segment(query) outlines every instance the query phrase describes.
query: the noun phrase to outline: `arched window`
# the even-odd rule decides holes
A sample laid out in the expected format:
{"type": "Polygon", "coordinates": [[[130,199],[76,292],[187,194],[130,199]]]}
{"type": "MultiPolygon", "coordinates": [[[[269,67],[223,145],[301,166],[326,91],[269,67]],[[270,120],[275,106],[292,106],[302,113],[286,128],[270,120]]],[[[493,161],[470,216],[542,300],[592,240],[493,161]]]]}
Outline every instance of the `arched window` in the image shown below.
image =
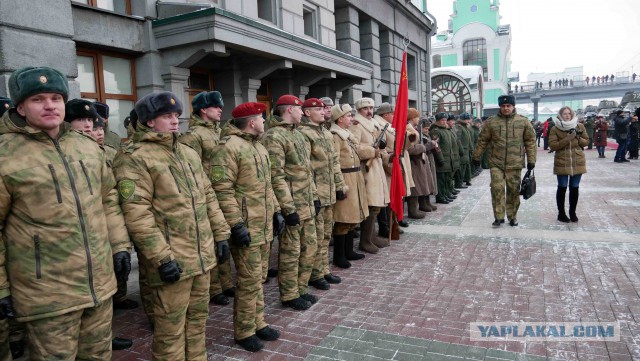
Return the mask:
{"type": "Polygon", "coordinates": [[[442,66],[442,58],[440,54],[435,54],[437,55],[433,55],[432,60],[432,68],[438,68],[442,66]]]}
{"type": "Polygon", "coordinates": [[[486,47],[486,39],[475,39],[464,42],[463,47],[463,65],[480,65],[483,69],[483,75],[485,80],[489,79],[488,78],[487,52],[486,47]]]}
{"type": "Polygon", "coordinates": [[[439,112],[451,112],[457,114],[464,112],[472,113],[472,106],[470,90],[459,78],[449,75],[437,75],[432,78],[432,107],[434,113],[439,112]]]}

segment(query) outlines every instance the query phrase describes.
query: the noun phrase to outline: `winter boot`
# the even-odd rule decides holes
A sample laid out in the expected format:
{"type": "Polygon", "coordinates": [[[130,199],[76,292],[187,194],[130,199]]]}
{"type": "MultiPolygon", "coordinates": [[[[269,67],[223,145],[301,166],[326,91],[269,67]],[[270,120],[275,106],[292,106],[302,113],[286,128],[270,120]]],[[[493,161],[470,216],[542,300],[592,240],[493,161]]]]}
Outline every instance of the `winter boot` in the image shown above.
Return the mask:
{"type": "Polygon", "coordinates": [[[576,211],[579,195],[579,187],[570,187],[569,190],[570,190],[569,197],[569,215],[571,222],[578,222],[578,218],[576,215],[576,211]]]}
{"type": "Polygon", "coordinates": [[[239,345],[245,349],[246,350],[252,352],[256,352],[264,348],[264,345],[256,335],[252,335],[248,337],[240,340],[235,340],[235,343],[239,345]]]}
{"type": "Polygon", "coordinates": [[[570,221],[565,212],[565,207],[564,209],[565,202],[565,198],[567,187],[562,187],[558,186],[556,194],[556,200],[558,211],[558,218],[557,216],[558,221],[566,223],[569,223],[570,221]]]}
{"type": "Polygon", "coordinates": [[[354,237],[355,232],[351,230],[345,237],[344,253],[347,260],[359,260],[365,258],[365,255],[354,251],[354,237]]]}
{"type": "Polygon", "coordinates": [[[336,266],[342,268],[348,268],[352,266],[345,256],[345,235],[334,235],[333,263],[336,266]]]}
{"type": "Polygon", "coordinates": [[[280,332],[268,326],[266,326],[261,329],[256,331],[256,336],[262,340],[267,341],[273,341],[277,340],[280,336],[280,332]]]}
{"type": "Polygon", "coordinates": [[[407,197],[408,209],[408,217],[414,219],[422,219],[426,217],[426,213],[418,209],[418,197],[414,196],[410,196],[412,197],[407,197]]]}
{"type": "Polygon", "coordinates": [[[419,196],[418,198],[419,206],[419,210],[425,212],[431,212],[432,210],[432,208],[428,203],[429,196],[419,196]]]}
{"type": "Polygon", "coordinates": [[[375,217],[369,215],[361,224],[361,233],[359,245],[360,250],[370,253],[374,254],[378,253],[379,248],[372,243],[372,238],[374,237],[375,217]]]}
{"type": "Polygon", "coordinates": [[[433,210],[431,211],[435,211],[437,210],[437,206],[436,206],[430,202],[430,196],[427,196],[425,197],[427,206],[428,206],[433,210]]]}
{"type": "Polygon", "coordinates": [[[387,237],[381,237],[383,236],[377,237],[373,237],[372,242],[376,247],[380,248],[384,248],[390,246],[390,242],[387,234],[387,237]]]}
{"type": "Polygon", "coordinates": [[[390,208],[386,207],[381,209],[379,214],[377,215],[378,229],[378,236],[385,238],[388,238],[389,234],[389,209],[390,208]]]}

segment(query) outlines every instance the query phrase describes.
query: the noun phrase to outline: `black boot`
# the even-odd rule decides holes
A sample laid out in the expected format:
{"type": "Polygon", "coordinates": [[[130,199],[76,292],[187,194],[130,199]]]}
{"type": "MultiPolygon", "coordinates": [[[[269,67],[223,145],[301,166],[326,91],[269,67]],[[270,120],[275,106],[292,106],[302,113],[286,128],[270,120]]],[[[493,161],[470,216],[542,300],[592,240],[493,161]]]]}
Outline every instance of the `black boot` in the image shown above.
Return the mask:
{"type": "Polygon", "coordinates": [[[558,221],[566,223],[570,223],[570,219],[567,216],[565,210],[565,198],[567,187],[562,187],[558,186],[557,189],[556,196],[556,200],[558,212],[558,218],[557,216],[558,221]]]}
{"type": "Polygon", "coordinates": [[[378,236],[385,238],[389,238],[389,207],[385,207],[380,210],[380,211],[377,216],[378,230],[378,236]]]}
{"type": "Polygon", "coordinates": [[[352,266],[348,261],[345,256],[345,235],[334,235],[333,264],[338,267],[343,268],[348,268],[352,266]]]}
{"type": "Polygon", "coordinates": [[[112,340],[112,349],[115,350],[123,350],[128,348],[132,346],[133,343],[132,340],[118,337],[114,337],[112,340]]]}
{"type": "Polygon", "coordinates": [[[261,329],[256,331],[256,336],[262,340],[269,341],[273,341],[277,340],[280,336],[280,332],[268,326],[265,326],[265,327],[261,329]]]}
{"type": "Polygon", "coordinates": [[[231,287],[231,288],[224,290],[223,293],[226,296],[230,298],[234,298],[235,296],[235,291],[236,291],[235,287],[231,287]]]}
{"type": "Polygon", "coordinates": [[[576,215],[576,211],[579,195],[579,187],[570,187],[569,200],[570,207],[569,210],[569,215],[571,222],[578,222],[578,218],[576,215]]]}
{"type": "Polygon", "coordinates": [[[337,276],[330,273],[325,275],[324,274],[324,279],[330,284],[338,284],[341,282],[341,278],[338,276],[337,276]]]}
{"type": "Polygon", "coordinates": [[[22,340],[10,342],[9,344],[10,350],[12,357],[14,360],[19,358],[23,356],[24,355],[25,347],[25,339],[20,339],[22,340]]]}
{"type": "Polygon", "coordinates": [[[246,338],[239,340],[235,340],[235,343],[241,346],[246,350],[252,352],[256,352],[260,350],[264,347],[264,345],[256,335],[253,335],[246,338]]]}
{"type": "Polygon", "coordinates": [[[345,235],[345,244],[344,253],[347,260],[359,260],[365,258],[365,255],[354,251],[354,236],[353,231],[345,235]]]}
{"type": "Polygon", "coordinates": [[[210,303],[213,303],[217,305],[227,305],[231,302],[230,301],[227,296],[226,296],[222,293],[215,295],[210,299],[210,303]]]}

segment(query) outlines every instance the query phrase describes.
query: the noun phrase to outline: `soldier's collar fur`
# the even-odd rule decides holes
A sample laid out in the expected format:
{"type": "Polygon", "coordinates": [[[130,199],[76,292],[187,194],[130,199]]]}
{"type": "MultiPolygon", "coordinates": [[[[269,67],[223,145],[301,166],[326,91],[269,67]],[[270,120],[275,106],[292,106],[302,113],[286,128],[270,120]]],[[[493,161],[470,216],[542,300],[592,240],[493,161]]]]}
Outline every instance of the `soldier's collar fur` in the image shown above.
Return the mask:
{"type": "Polygon", "coordinates": [[[351,135],[351,133],[348,129],[344,129],[337,125],[338,124],[333,123],[329,129],[331,133],[337,134],[340,138],[344,140],[348,140],[351,135]]]}
{"type": "Polygon", "coordinates": [[[372,133],[377,130],[380,130],[377,125],[376,121],[372,119],[370,120],[358,113],[357,112],[354,118],[357,121],[369,132],[372,133]]]}

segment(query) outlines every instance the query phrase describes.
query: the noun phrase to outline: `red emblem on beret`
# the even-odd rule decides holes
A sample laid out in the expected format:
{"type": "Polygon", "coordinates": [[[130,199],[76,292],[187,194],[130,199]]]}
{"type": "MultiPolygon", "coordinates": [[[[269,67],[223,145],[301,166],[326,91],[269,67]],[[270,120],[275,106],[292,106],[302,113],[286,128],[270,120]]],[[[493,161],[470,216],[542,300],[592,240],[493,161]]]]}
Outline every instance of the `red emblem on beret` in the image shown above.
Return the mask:
{"type": "Polygon", "coordinates": [[[285,105],[302,105],[303,103],[300,99],[292,95],[282,95],[278,100],[276,104],[276,106],[285,105]]]}
{"type": "Polygon", "coordinates": [[[323,107],[324,105],[322,101],[316,98],[310,98],[306,100],[305,100],[303,104],[303,108],[310,107],[323,107]]]}
{"type": "Polygon", "coordinates": [[[241,118],[258,115],[262,114],[267,108],[265,104],[254,102],[244,103],[239,105],[232,110],[232,116],[234,119],[241,118]]]}

